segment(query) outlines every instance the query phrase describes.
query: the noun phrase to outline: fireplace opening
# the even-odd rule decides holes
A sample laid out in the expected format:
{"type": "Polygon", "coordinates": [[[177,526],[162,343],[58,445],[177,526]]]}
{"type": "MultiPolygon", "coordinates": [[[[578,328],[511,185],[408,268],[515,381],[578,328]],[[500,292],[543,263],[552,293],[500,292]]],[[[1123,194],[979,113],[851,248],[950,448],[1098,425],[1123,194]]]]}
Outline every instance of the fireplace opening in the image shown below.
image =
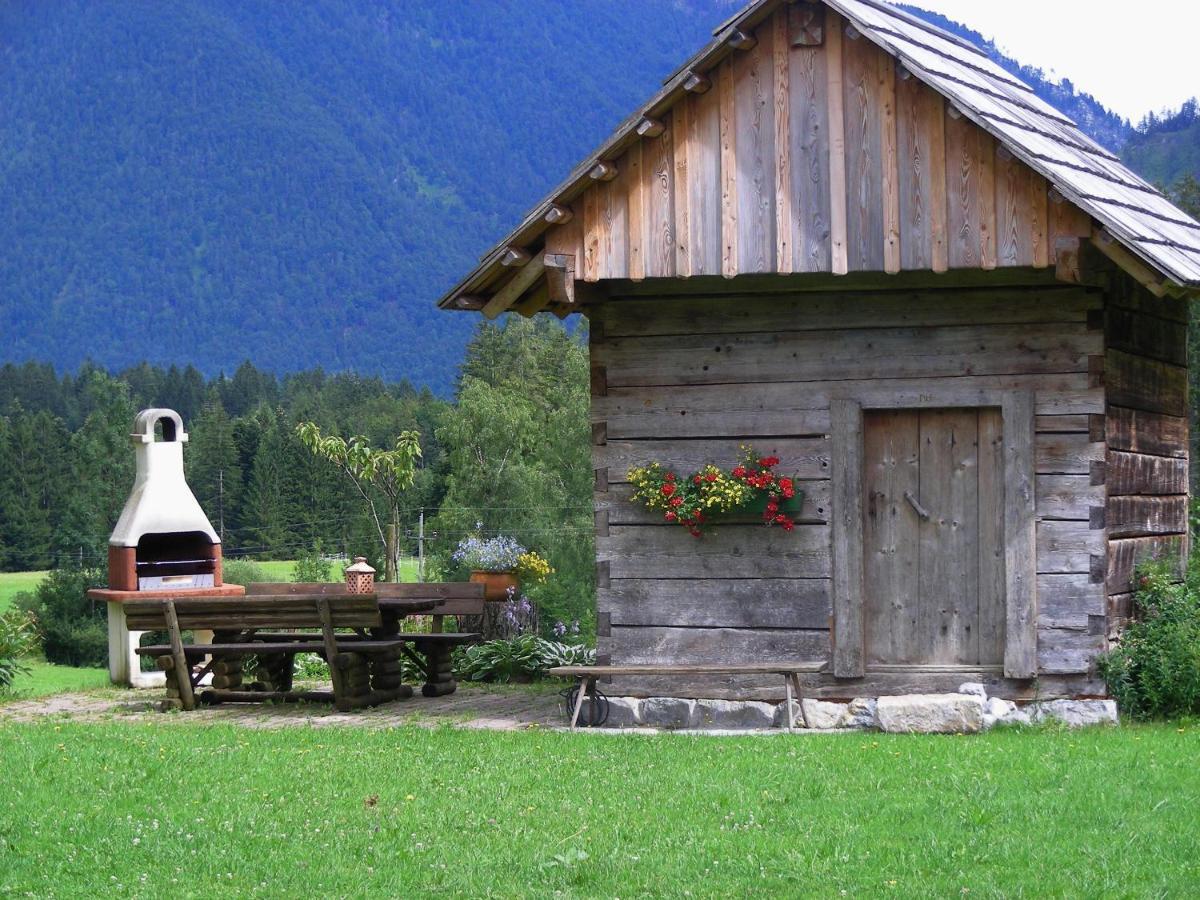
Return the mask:
{"type": "Polygon", "coordinates": [[[186,587],[213,587],[219,549],[205,532],[191,531],[190,532],[148,533],[141,536],[137,544],[135,560],[138,590],[174,589],[186,587]]]}

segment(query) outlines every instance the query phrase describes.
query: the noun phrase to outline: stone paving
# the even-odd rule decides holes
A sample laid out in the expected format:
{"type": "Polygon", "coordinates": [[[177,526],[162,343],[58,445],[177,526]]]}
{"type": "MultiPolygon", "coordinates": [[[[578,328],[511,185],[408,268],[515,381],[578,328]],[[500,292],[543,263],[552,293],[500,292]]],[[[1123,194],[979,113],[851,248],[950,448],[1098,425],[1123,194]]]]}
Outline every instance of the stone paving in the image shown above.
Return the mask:
{"type": "MultiPolygon", "coordinates": [[[[52,718],[92,722],[116,722],[227,724],[258,728],[351,726],[381,728],[412,724],[433,727],[447,724],[459,727],[499,730],[558,727],[565,724],[561,697],[551,685],[501,686],[460,685],[459,690],[449,696],[426,698],[420,695],[352,713],[339,713],[327,704],[313,703],[277,704],[232,704],[200,707],[191,713],[164,713],[157,711],[163,690],[113,689],[61,694],[36,699],[16,700],[0,705],[0,724],[11,721],[28,722],[52,718]]],[[[329,686],[312,685],[318,690],[329,686]]]]}

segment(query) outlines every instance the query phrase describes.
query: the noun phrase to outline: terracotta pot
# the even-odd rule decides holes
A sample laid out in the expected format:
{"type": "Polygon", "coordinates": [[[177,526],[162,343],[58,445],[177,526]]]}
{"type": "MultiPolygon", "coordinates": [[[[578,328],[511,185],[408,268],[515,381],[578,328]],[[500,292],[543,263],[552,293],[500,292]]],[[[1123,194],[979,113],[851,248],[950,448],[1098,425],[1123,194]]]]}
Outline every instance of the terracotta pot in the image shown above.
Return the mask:
{"type": "Polygon", "coordinates": [[[519,587],[518,577],[513,572],[502,572],[472,571],[469,580],[473,583],[482,583],[485,587],[485,599],[489,601],[506,601],[508,597],[508,591],[511,587],[515,592],[519,587]]]}

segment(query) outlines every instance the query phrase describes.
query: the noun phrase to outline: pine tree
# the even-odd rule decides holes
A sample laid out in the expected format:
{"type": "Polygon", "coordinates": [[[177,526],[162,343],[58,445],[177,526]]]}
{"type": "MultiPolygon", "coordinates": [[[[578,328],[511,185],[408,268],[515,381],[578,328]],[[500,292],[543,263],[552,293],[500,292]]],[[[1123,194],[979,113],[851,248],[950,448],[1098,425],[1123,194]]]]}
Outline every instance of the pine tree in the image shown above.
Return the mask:
{"type": "Polygon", "coordinates": [[[200,414],[189,426],[189,444],[185,454],[187,476],[189,484],[223,542],[227,541],[233,523],[237,521],[237,513],[242,494],[243,471],[233,425],[216,390],[212,390],[200,414]]]}

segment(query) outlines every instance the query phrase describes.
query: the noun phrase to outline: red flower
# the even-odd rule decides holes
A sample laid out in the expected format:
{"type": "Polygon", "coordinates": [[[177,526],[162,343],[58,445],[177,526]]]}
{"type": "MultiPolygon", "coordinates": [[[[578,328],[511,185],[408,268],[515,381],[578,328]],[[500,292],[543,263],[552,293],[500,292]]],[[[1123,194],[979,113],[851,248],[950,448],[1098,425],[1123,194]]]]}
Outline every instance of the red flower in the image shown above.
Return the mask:
{"type": "Polygon", "coordinates": [[[670,502],[673,507],[680,507],[683,503],[683,498],[678,496],[671,498],[670,502]]]}
{"type": "Polygon", "coordinates": [[[711,483],[716,481],[718,477],[716,473],[709,472],[711,473],[706,474],[705,479],[706,481],[711,483]]]}
{"type": "Polygon", "coordinates": [[[694,476],[693,480],[696,485],[700,485],[702,481],[702,477],[698,474],[694,476]]]}
{"type": "Polygon", "coordinates": [[[783,497],[787,499],[793,499],[795,492],[791,487],[783,489],[783,497]]]}
{"type": "Polygon", "coordinates": [[[738,466],[733,469],[731,474],[736,478],[742,479],[746,474],[746,469],[742,466],[738,466]]]}
{"type": "Polygon", "coordinates": [[[777,514],[774,519],[775,523],[779,524],[783,524],[788,521],[789,521],[786,515],[782,514],[777,514]]]}
{"type": "Polygon", "coordinates": [[[778,464],[780,461],[778,457],[771,456],[759,459],[758,462],[759,466],[763,468],[769,468],[778,464]]]}
{"type": "Polygon", "coordinates": [[[666,521],[673,522],[677,520],[677,516],[675,512],[669,510],[665,515],[666,521]]]}
{"type": "Polygon", "coordinates": [[[672,496],[675,492],[676,488],[674,484],[667,483],[669,484],[664,484],[661,488],[661,492],[664,496],[668,497],[672,496]]]}
{"type": "Polygon", "coordinates": [[[788,490],[794,488],[794,483],[792,479],[788,478],[780,478],[778,483],[783,490],[788,490]]]}
{"type": "Polygon", "coordinates": [[[665,476],[665,481],[670,482],[675,482],[676,478],[675,474],[668,472],[665,476]]]}
{"type": "Polygon", "coordinates": [[[767,505],[766,509],[769,513],[774,514],[778,512],[779,507],[777,503],[772,499],[767,505]]]}
{"type": "Polygon", "coordinates": [[[781,522],[781,526],[784,530],[789,532],[793,530],[795,524],[789,519],[782,523],[781,522]]]}

